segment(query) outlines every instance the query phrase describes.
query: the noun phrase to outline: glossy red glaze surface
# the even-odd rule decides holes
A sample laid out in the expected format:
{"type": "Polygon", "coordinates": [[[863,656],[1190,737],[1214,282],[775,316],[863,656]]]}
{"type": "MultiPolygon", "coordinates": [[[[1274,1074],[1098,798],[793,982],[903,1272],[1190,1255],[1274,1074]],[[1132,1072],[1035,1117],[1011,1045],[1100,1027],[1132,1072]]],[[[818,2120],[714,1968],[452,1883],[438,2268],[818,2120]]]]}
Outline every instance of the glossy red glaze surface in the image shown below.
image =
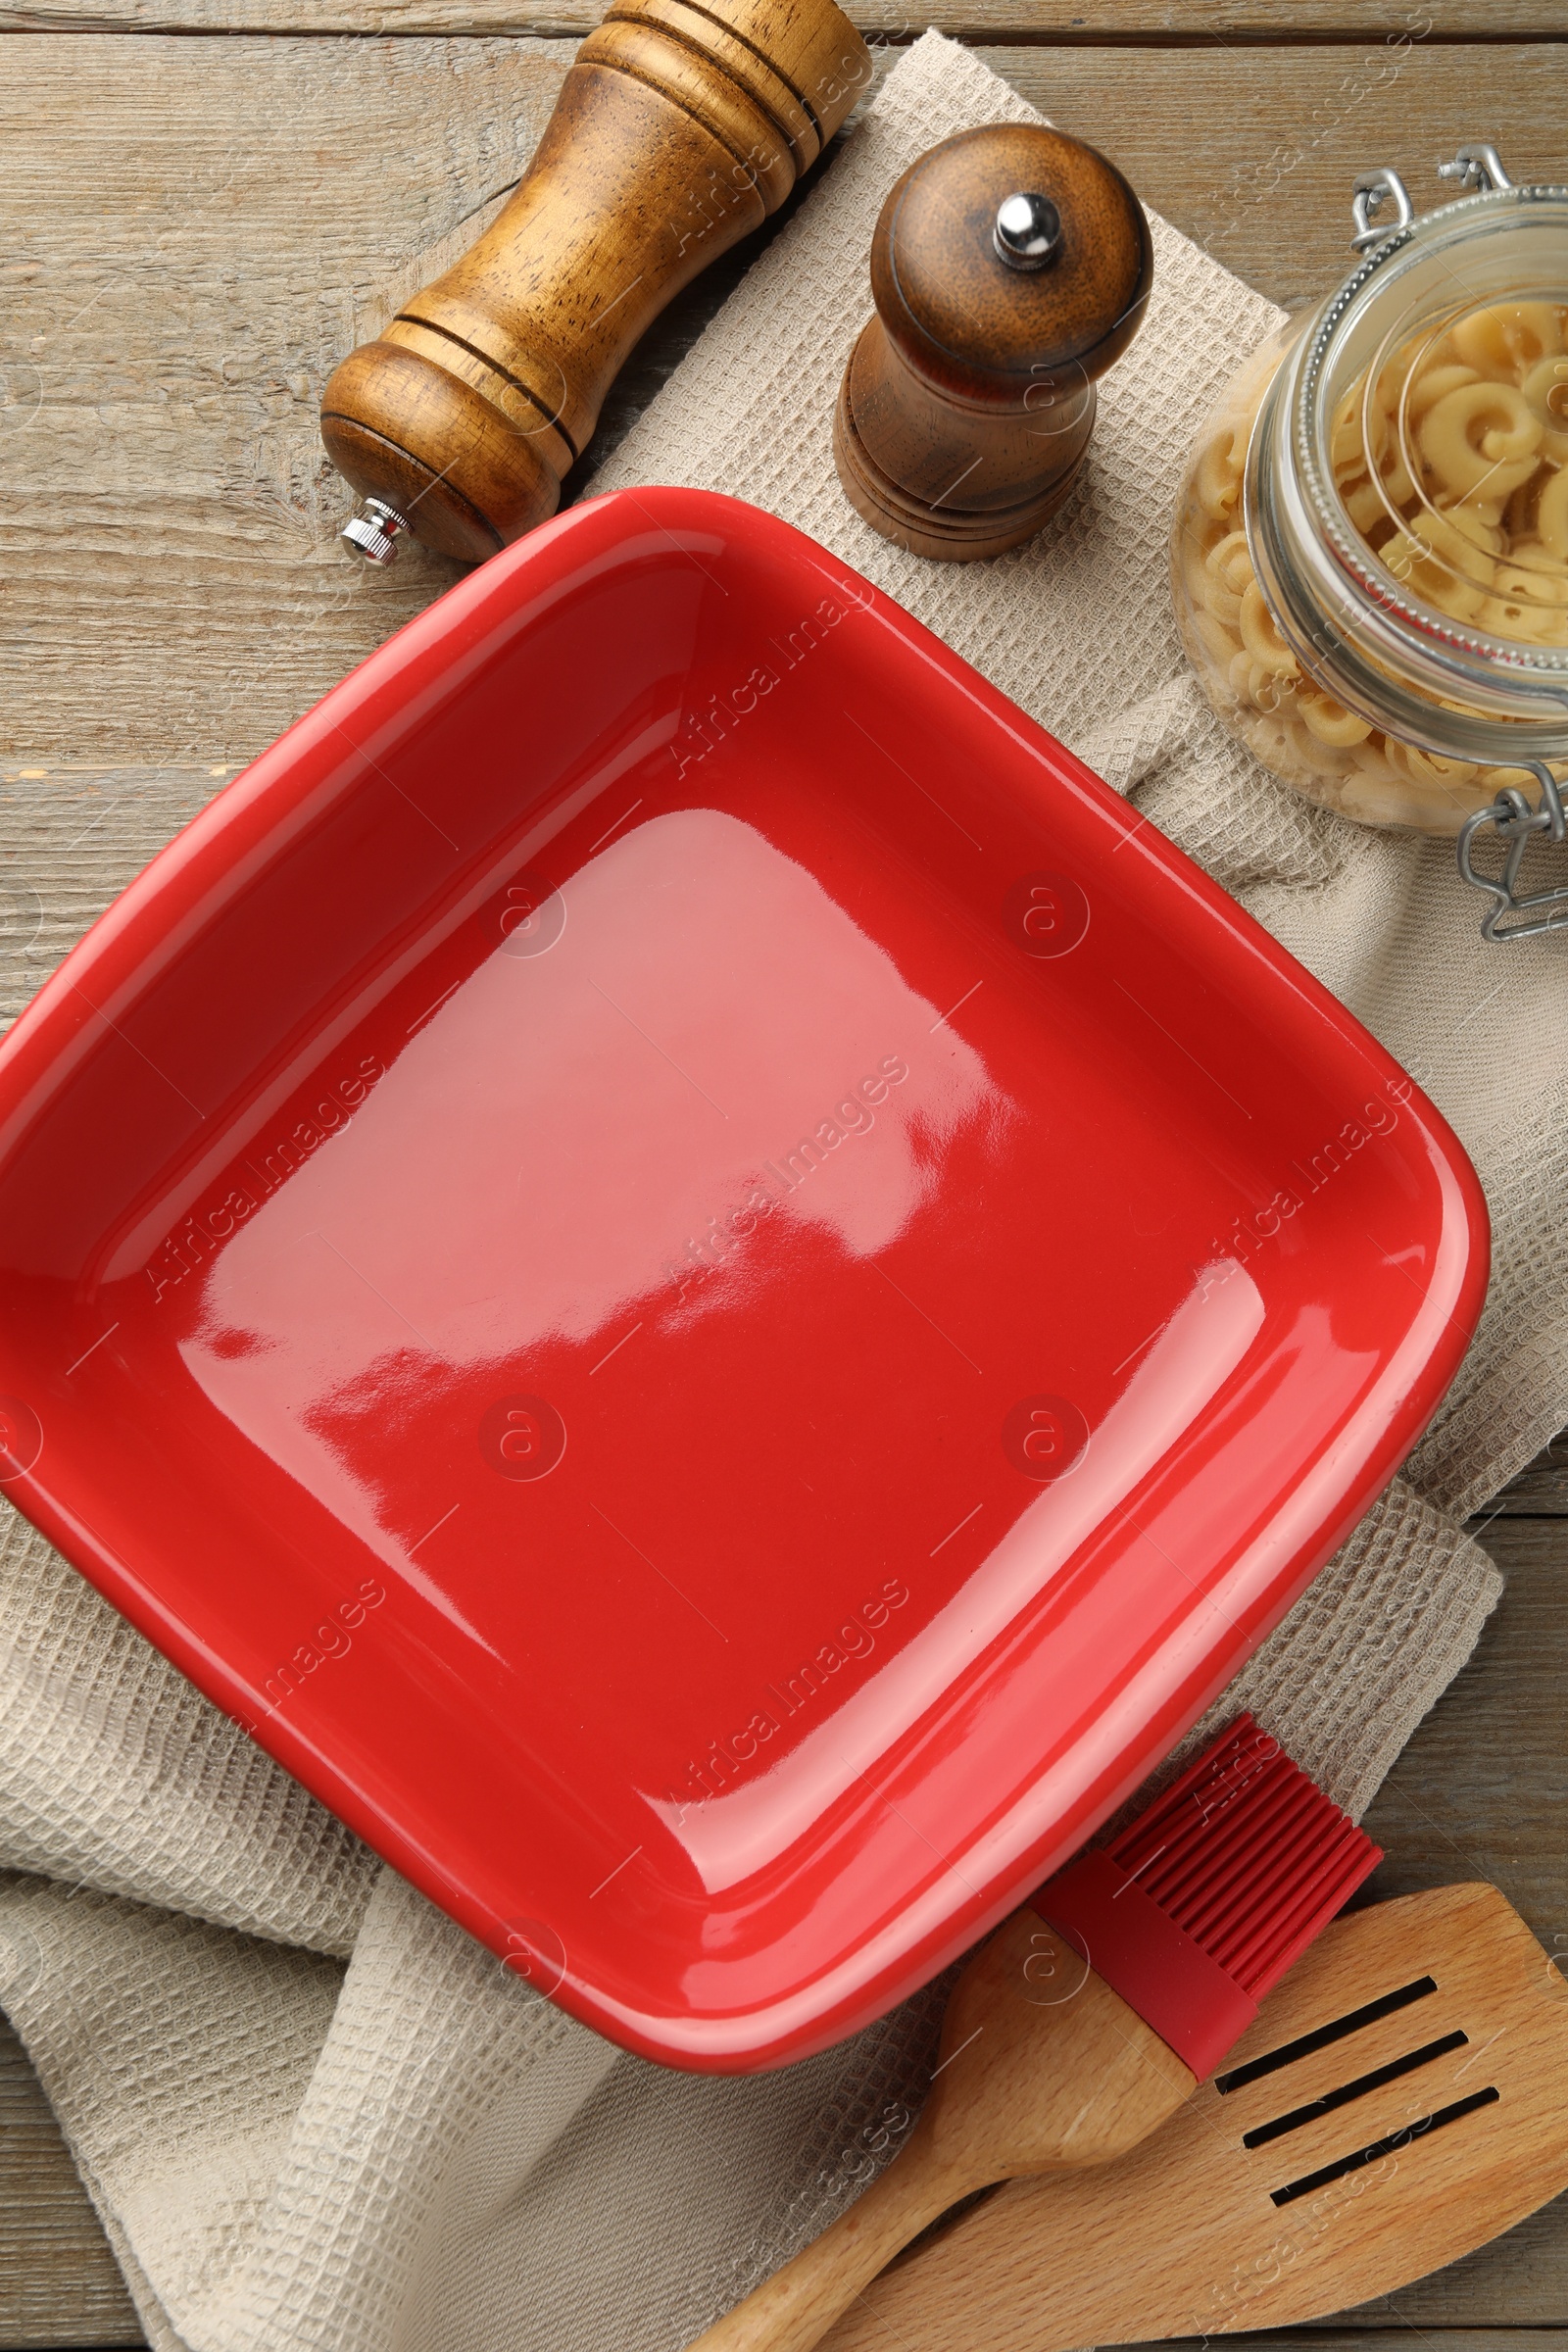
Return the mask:
{"type": "Polygon", "coordinates": [[[233,783],[107,913],[0,1047],[0,1365],[6,1491],[134,1623],[412,1881],[583,2020],[656,2059],[718,2070],[781,2063],[846,2034],[928,1978],[1060,1863],[1210,1700],[1381,1489],[1428,1421],[1471,1332],[1486,1282],[1485,1207],[1444,1122],[1358,1024],[1183,856],[899,608],[772,517],[701,493],[646,490],[576,509],[485,565],[381,650],[233,783]]]}

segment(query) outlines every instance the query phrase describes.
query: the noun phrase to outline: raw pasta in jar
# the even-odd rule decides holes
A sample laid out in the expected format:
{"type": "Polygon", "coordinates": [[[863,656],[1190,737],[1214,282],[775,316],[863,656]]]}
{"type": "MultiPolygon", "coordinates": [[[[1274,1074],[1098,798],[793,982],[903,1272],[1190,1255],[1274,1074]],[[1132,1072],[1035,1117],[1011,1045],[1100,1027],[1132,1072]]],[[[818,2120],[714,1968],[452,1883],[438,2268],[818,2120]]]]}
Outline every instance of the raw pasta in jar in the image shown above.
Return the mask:
{"type": "MultiPolygon", "coordinates": [[[[1327,456],[1340,500],[1394,595],[1488,636],[1533,647],[1568,650],[1568,305],[1507,301],[1472,310],[1394,348],[1350,384],[1334,406],[1327,456]]],[[[1396,738],[1337,698],[1282,638],[1254,574],[1244,519],[1244,480],[1251,429],[1268,386],[1295,334],[1287,328],[1236,379],[1190,461],[1172,535],[1173,592],[1184,644],[1217,711],[1271,770],[1311,798],[1363,821],[1452,833],[1521,771],[1451,757],[1396,738]]]]}

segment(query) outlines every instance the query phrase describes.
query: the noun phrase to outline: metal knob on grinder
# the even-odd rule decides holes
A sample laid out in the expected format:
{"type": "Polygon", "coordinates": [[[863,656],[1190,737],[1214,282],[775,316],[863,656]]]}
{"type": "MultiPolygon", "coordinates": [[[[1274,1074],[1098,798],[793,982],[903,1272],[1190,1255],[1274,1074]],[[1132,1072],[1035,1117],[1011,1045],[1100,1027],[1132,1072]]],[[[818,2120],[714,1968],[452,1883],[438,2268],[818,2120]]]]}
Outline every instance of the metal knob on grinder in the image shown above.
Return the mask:
{"type": "Polygon", "coordinates": [[[1125,177],[1098,151],[1046,125],[1004,125],[959,133],[922,156],[890,190],[873,238],[870,270],[875,313],[854,347],[840,391],[834,430],[834,456],[845,492],[861,516],[888,539],[929,559],[969,560],[995,555],[1031,537],[1065,499],[1084,458],[1096,415],[1095,380],[1125,351],[1142,320],[1152,283],[1152,252],[1147,218],[1125,177]]]}
{"type": "Polygon", "coordinates": [[[992,239],[999,258],[1011,269],[1031,271],[1047,266],[1060,254],[1060,213],[1051,198],[1037,191],[1018,191],[1004,199],[998,210],[992,239]]]}

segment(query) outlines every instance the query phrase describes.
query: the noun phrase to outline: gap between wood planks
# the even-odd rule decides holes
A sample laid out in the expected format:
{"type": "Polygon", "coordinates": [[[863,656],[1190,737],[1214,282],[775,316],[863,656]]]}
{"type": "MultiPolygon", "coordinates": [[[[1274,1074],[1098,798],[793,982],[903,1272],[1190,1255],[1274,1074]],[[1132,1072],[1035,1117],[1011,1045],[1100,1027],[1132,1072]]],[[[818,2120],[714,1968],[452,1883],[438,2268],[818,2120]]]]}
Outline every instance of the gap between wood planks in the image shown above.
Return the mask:
{"type": "MultiPolygon", "coordinates": [[[[452,24],[436,19],[394,26],[304,25],[287,21],[217,24],[142,19],[132,23],[43,12],[0,12],[0,36],[81,33],[191,38],[284,37],[295,40],[384,42],[473,39],[558,40],[581,38],[598,18],[522,23],[506,21],[452,24]]],[[[1092,48],[1159,51],[1269,49],[1289,47],[1368,49],[1380,45],[1377,28],[1281,25],[1276,28],[1202,29],[1033,27],[997,24],[970,25],[935,21],[935,28],[973,48],[1079,49],[1092,48]]],[[[1425,48],[1568,45],[1568,19],[1499,30],[1482,28],[1434,30],[1411,38],[1409,45],[1425,48]]],[[[927,27],[923,24],[885,32],[866,27],[872,49],[910,47],[927,27]]]]}

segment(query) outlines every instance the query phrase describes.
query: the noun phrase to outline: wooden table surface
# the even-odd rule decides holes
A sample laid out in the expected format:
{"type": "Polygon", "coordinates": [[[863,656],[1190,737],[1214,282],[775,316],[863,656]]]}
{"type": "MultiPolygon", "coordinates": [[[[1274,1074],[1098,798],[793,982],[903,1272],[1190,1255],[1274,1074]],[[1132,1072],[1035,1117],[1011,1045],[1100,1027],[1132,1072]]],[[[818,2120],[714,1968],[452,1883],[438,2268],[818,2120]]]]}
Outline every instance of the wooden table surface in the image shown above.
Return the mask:
{"type": "MultiPolygon", "coordinates": [[[[542,126],[595,0],[31,0],[0,9],[0,1019],[15,1012],[73,940],[159,844],[148,810],[200,801],[455,576],[416,549],[383,577],[356,568],[334,536],[348,502],[316,438],[317,400],[329,368],[471,233],[472,218],[511,183],[542,126]],[[28,827],[69,811],[84,825],[79,887],[28,937],[11,921],[6,884],[24,886],[28,827]]],[[[1516,177],[1568,179],[1568,0],[939,0],[907,19],[901,0],[871,0],[850,11],[890,56],[929,21],[965,40],[1060,124],[1107,149],[1148,201],[1272,298],[1291,306],[1323,294],[1346,272],[1349,185],[1357,170],[1392,163],[1424,208],[1441,193],[1434,167],[1465,138],[1493,138],[1516,177]]],[[[1568,1863],[1562,1835],[1568,1663],[1568,1446],[1519,1479],[1482,1532],[1509,1586],[1475,1658],[1403,1754],[1371,1815],[1390,1893],[1474,1875],[1499,1883],[1550,1947],[1568,1949],[1568,1863]]],[[[133,2312],[25,2059],[0,2023],[0,2348],[137,2344],[133,2312]]],[[[1396,2327],[1459,2352],[1568,2345],[1568,2199],[1494,2246],[1382,2304],[1292,2339],[1348,2346],[1396,2327]]],[[[684,296],[644,342],[607,409],[601,454],[649,399],[752,257],[744,247],[684,296]]]]}

